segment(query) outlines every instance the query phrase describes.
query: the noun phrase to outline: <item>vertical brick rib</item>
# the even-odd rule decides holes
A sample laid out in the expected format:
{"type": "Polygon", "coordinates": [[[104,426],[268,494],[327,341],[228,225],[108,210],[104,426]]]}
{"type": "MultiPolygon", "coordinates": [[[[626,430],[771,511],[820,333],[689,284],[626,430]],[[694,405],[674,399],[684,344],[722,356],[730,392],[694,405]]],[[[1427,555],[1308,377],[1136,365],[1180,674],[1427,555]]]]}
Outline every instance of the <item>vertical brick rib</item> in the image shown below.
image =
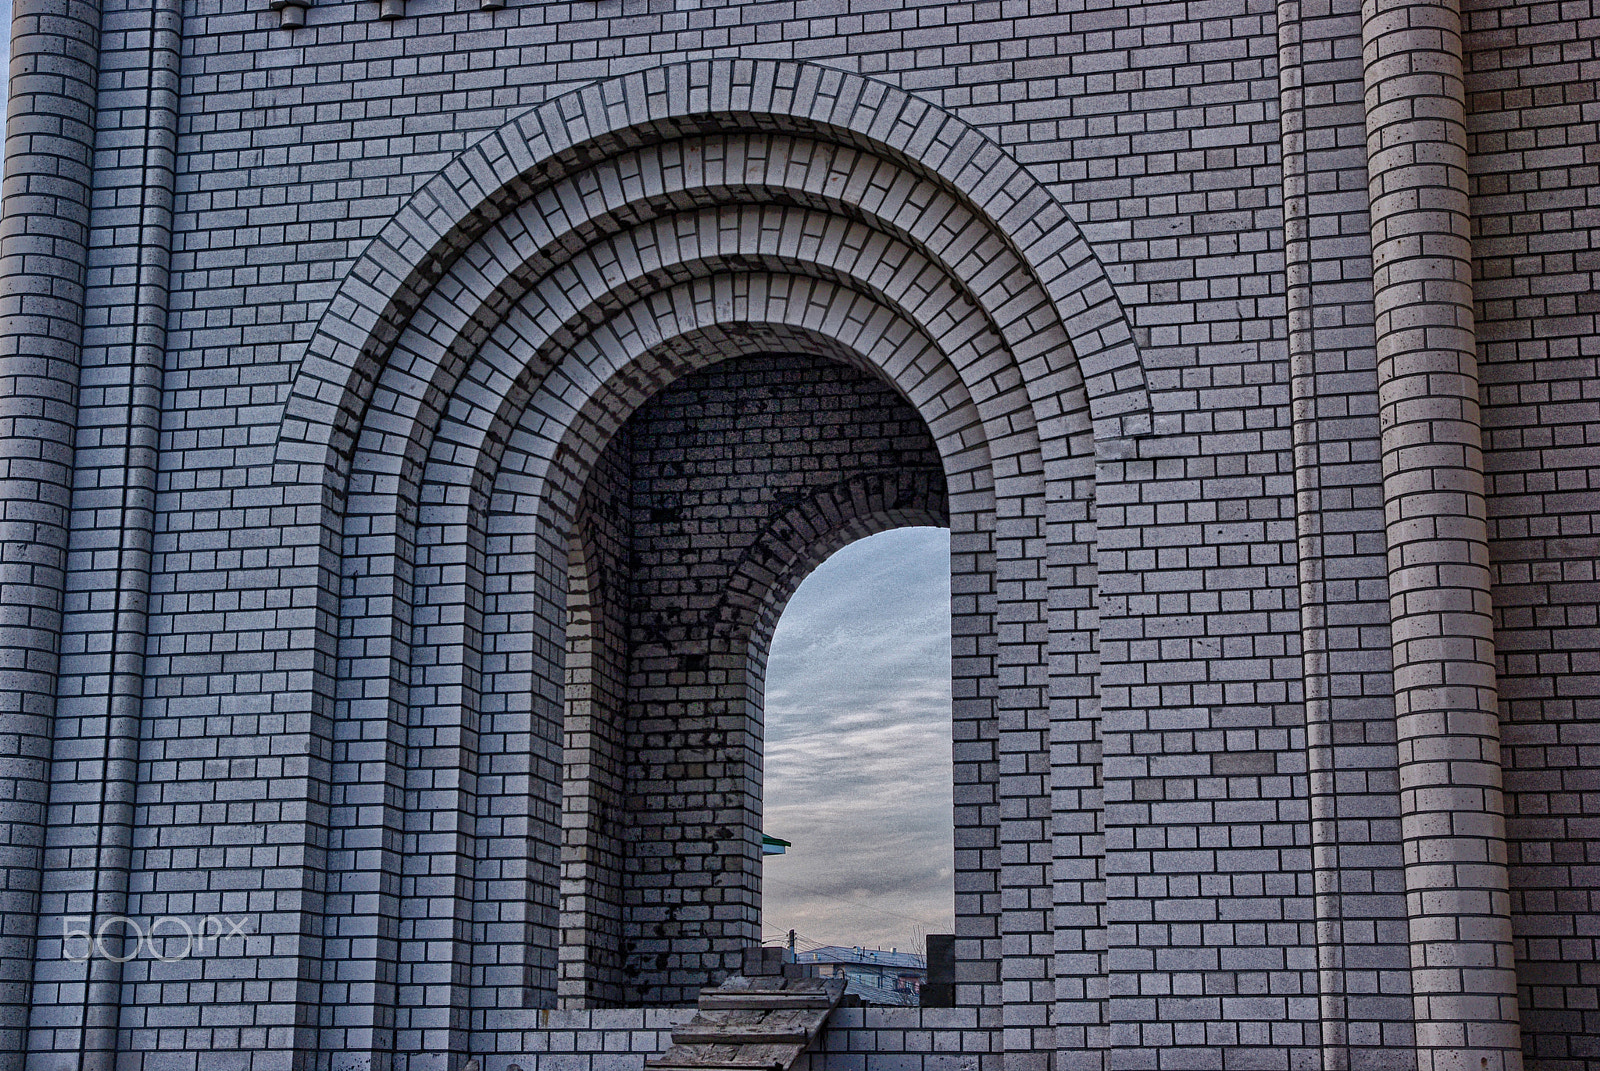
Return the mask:
{"type": "Polygon", "coordinates": [[[1343,924],[1338,882],[1338,814],[1333,765],[1332,681],[1325,590],[1319,467],[1311,222],[1300,0],[1278,0],[1277,15],[1286,292],[1296,483],[1297,558],[1301,621],[1301,653],[1305,686],[1306,732],[1320,1024],[1323,1058],[1330,1071],[1341,1071],[1349,1066],[1343,962],[1343,924]]]}
{"type": "Polygon", "coordinates": [[[72,467],[94,128],[99,15],[95,0],[17,0],[14,9],[3,207],[0,225],[0,498],[0,740],[0,1054],[0,1068],[20,1067],[34,954],[51,727],[55,695],[72,467]]]}
{"type": "Polygon", "coordinates": [[[100,195],[91,214],[71,507],[49,810],[49,833],[41,891],[40,971],[33,987],[31,1050],[79,1052],[84,1071],[111,1067],[115,1061],[124,971],[117,955],[68,959],[50,922],[54,915],[88,919],[90,931],[118,941],[127,928],[107,921],[127,915],[143,690],[173,209],[181,17],[175,0],[104,0],[100,33],[95,182],[100,195]]]}
{"type": "Polygon", "coordinates": [[[1377,391],[1369,274],[1371,266],[1362,80],[1360,0],[1278,0],[1278,40],[1288,348],[1293,419],[1298,584],[1318,982],[1321,1058],[1324,1071],[1370,1071],[1410,1059],[1412,1007],[1399,826],[1399,809],[1377,391]]]}
{"type": "Polygon", "coordinates": [[[1381,436],[1404,848],[1418,1057],[1420,1071],[1498,1071],[1521,1066],[1510,925],[1472,294],[1460,25],[1457,0],[1364,0],[1362,31],[1381,436]]]}

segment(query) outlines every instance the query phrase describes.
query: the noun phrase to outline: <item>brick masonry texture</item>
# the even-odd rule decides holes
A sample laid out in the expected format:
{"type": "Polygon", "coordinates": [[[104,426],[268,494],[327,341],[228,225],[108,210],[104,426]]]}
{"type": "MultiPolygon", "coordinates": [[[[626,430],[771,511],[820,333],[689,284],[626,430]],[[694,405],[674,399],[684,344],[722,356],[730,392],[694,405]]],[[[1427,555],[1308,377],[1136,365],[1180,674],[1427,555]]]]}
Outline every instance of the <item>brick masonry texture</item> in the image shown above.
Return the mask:
{"type": "Polygon", "coordinates": [[[1061,0],[478,3],[434,0],[311,4],[300,27],[265,0],[16,0],[0,248],[0,653],[0,1068],[36,1071],[456,1071],[471,1056],[487,1071],[634,1071],[758,935],[762,685],[770,630],[803,576],[848,540],[907,523],[951,527],[957,1008],[838,1012],[812,1071],[1600,1069],[1600,303],[1600,16],[1591,0],[1061,0]],[[76,961],[62,925],[240,918],[245,932],[176,958],[172,921],[149,953],[76,961]]]}

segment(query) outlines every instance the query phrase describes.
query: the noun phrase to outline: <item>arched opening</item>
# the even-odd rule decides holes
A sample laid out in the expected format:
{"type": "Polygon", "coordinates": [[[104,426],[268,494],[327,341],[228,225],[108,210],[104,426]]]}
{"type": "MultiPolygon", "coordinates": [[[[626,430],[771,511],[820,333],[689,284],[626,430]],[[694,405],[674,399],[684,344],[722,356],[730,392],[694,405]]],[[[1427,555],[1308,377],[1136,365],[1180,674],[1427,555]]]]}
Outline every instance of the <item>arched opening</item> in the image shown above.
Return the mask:
{"type": "MultiPolygon", "coordinates": [[[[763,867],[763,937],[766,944],[783,942],[794,931],[797,951],[817,956],[818,946],[925,955],[926,934],[954,932],[954,831],[952,813],[950,538],[945,528],[909,527],[886,531],[844,546],[805,578],[785,608],[773,636],[765,674],[764,831],[789,843],[783,854],[769,855],[763,867]]],[[[893,973],[863,969],[858,972],[868,998],[881,1003],[911,1003],[893,973]]]]}
{"type": "MultiPolygon", "coordinates": [[[[681,1003],[736,965],[745,948],[760,944],[763,706],[768,644],[779,613],[803,579],[840,547],[889,528],[948,524],[947,492],[938,449],[920,415],[876,376],[814,354],[776,353],[732,357],[679,378],[642,404],[602,453],[578,499],[568,551],[558,998],[568,1006],[681,1003]]],[[[944,754],[949,762],[949,612],[944,595],[944,754]]]]}

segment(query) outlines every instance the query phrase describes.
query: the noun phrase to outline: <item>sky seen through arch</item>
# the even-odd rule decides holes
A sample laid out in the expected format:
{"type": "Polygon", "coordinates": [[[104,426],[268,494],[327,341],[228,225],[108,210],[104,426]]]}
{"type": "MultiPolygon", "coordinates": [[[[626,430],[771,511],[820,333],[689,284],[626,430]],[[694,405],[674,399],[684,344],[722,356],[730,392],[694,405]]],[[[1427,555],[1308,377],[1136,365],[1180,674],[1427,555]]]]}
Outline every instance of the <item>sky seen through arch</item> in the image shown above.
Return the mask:
{"type": "Polygon", "coordinates": [[[794,843],[785,856],[768,856],[763,865],[763,936],[770,945],[795,929],[801,943],[856,945],[918,951],[923,935],[953,931],[953,866],[949,534],[944,528],[896,529],[853,543],[833,555],[808,577],[792,597],[775,631],[767,671],[764,760],[764,832],[794,843]]]}

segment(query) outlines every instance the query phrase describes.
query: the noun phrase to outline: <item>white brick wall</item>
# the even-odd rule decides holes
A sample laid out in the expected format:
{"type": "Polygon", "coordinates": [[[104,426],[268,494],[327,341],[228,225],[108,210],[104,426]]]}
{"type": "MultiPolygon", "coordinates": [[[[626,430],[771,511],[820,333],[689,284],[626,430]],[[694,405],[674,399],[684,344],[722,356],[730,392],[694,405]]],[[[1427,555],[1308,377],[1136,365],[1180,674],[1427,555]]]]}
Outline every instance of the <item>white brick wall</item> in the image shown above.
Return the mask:
{"type": "MultiPolygon", "coordinates": [[[[1405,901],[1359,12],[1350,0],[1107,3],[407,3],[404,19],[380,22],[377,3],[318,4],[292,32],[266,4],[206,0],[176,8],[18,2],[1,261],[9,315],[0,324],[4,392],[4,944],[0,949],[0,1065],[76,1066],[80,1053],[128,1052],[121,1066],[182,1069],[442,1066],[513,1051],[495,1017],[626,996],[626,869],[608,814],[630,789],[614,769],[592,790],[565,786],[580,751],[606,766],[629,742],[564,702],[581,672],[610,674],[602,707],[620,703],[617,654],[565,664],[570,538],[591,473],[635,409],[717,358],[785,353],[845,363],[899,394],[942,468],[953,534],[961,1012],[959,1024],[865,1031],[828,1065],[965,1067],[969,1054],[1010,1070],[1415,1065],[1411,927],[1435,908],[1405,901]],[[178,964],[137,957],[121,966],[64,959],[60,921],[67,915],[247,918],[252,936],[178,964]],[[610,959],[587,959],[575,934],[601,934],[610,959]]],[[[1471,0],[1462,6],[1478,357],[1515,948],[1525,1049],[1551,1069],[1582,1066],[1595,1033],[1595,5],[1471,0]]],[[[707,650],[643,652],[631,663],[633,704],[657,684],[651,673],[761,674],[707,650]]],[[[828,543],[790,545],[792,571],[733,570],[729,590],[783,589],[828,543]]],[[[717,932],[742,941],[754,908],[746,873],[717,932]]],[[[675,969],[711,972],[733,947],[664,950],[675,969]]],[[[773,606],[721,605],[746,626],[773,606]]],[[[747,822],[747,784],[727,804],[747,822]]]]}

